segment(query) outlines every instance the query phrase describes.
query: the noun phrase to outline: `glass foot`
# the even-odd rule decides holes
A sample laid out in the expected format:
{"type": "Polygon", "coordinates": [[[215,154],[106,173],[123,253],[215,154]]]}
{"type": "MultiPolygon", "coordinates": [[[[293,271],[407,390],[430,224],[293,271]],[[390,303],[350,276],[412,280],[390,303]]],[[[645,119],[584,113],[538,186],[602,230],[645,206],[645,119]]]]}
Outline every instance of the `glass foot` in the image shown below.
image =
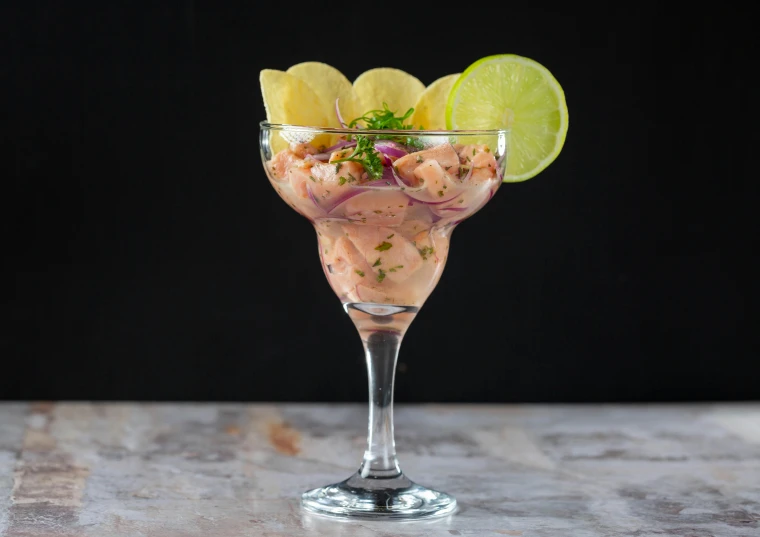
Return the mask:
{"type": "Polygon", "coordinates": [[[417,485],[402,474],[392,478],[364,478],[358,473],[340,483],[307,491],[302,496],[302,507],[308,511],[319,514],[341,517],[355,517],[381,519],[413,519],[440,516],[452,513],[456,508],[456,500],[452,496],[417,485]]]}

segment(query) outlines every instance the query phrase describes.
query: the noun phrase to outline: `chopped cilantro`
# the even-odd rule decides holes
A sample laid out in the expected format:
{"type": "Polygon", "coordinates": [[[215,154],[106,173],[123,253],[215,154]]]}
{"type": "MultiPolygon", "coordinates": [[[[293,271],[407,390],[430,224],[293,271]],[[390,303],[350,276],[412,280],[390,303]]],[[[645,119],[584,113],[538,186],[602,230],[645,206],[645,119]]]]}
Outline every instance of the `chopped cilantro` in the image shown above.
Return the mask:
{"type": "Polygon", "coordinates": [[[392,244],[385,241],[384,240],[381,244],[375,247],[375,250],[380,251],[384,251],[389,250],[392,246],[392,244]]]}
{"type": "Polygon", "coordinates": [[[355,162],[361,164],[370,177],[377,179],[382,176],[383,170],[382,159],[374,147],[374,143],[369,137],[361,135],[355,135],[357,144],[354,148],[352,153],[346,157],[344,153],[339,160],[333,161],[339,164],[342,162],[355,162]]]}
{"type": "Polygon", "coordinates": [[[393,233],[391,234],[385,238],[390,239],[396,235],[393,233]]]}
{"type": "Polygon", "coordinates": [[[380,284],[385,278],[386,274],[384,270],[380,269],[379,270],[377,277],[377,280],[380,284]]]}
{"type": "Polygon", "coordinates": [[[357,269],[356,271],[355,269],[355,273],[359,275],[360,277],[364,277],[365,275],[366,274],[362,271],[357,269]]]}
{"type": "Polygon", "coordinates": [[[339,179],[339,186],[340,186],[344,185],[347,181],[348,180],[344,177],[342,175],[339,179]]]}
{"type": "Polygon", "coordinates": [[[363,122],[368,130],[407,130],[413,127],[410,125],[404,125],[405,120],[411,117],[415,109],[411,108],[402,116],[396,117],[394,112],[390,110],[387,103],[383,102],[383,109],[379,109],[371,110],[359,117],[351,121],[348,126],[351,129],[356,127],[359,122],[363,122]]]}
{"type": "Polygon", "coordinates": [[[381,260],[379,257],[372,266],[372,267],[376,267],[380,265],[381,264],[381,260]]]}
{"type": "MultiPolygon", "coordinates": [[[[401,116],[396,116],[394,111],[390,110],[387,103],[384,102],[382,109],[371,110],[359,117],[349,123],[349,128],[356,128],[361,129],[358,123],[364,123],[366,129],[373,130],[406,130],[413,129],[413,125],[404,124],[412,115],[415,108],[410,108],[401,116]]],[[[373,135],[375,139],[388,139],[419,150],[423,149],[422,144],[419,140],[411,136],[395,135],[390,134],[386,135],[379,134],[373,135]]],[[[353,135],[348,137],[349,141],[354,136],[358,139],[359,135],[353,135]]]]}
{"type": "Polygon", "coordinates": [[[423,260],[427,260],[428,256],[434,253],[434,248],[431,246],[426,246],[422,248],[418,248],[418,251],[423,259],[423,260]]]}

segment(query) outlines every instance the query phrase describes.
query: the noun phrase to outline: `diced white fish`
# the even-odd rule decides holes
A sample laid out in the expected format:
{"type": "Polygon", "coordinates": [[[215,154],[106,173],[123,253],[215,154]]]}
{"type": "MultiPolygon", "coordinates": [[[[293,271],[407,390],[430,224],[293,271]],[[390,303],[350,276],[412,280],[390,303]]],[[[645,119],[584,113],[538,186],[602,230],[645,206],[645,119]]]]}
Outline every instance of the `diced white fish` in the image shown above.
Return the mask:
{"type": "Polygon", "coordinates": [[[430,229],[425,229],[413,237],[413,242],[424,262],[431,262],[436,264],[445,262],[448,254],[449,242],[449,236],[439,230],[435,231],[430,229]]]}
{"type": "Polygon", "coordinates": [[[459,188],[459,183],[454,180],[441,166],[438,161],[431,159],[427,159],[420,164],[413,172],[418,179],[420,183],[424,185],[433,199],[439,198],[444,199],[448,199],[455,195],[459,188]]]}
{"type": "Polygon", "coordinates": [[[265,164],[273,185],[280,196],[314,223],[319,235],[322,266],[333,289],[343,302],[370,302],[388,304],[422,304],[440,278],[447,255],[451,228],[447,224],[470,215],[484,204],[498,185],[496,181],[496,159],[485,145],[453,145],[445,143],[397,159],[398,172],[410,186],[402,191],[393,184],[386,190],[375,184],[355,196],[356,189],[369,180],[362,165],[354,162],[336,162],[353,153],[352,147],[333,152],[329,162],[310,157],[321,151],[310,144],[293,144],[265,164]],[[472,165],[474,170],[466,182],[460,181],[460,174],[467,172],[472,165]]]}
{"type": "Polygon", "coordinates": [[[400,191],[388,189],[388,191],[378,190],[370,190],[349,199],[336,211],[347,218],[365,224],[375,226],[397,226],[403,222],[408,204],[408,197],[400,191]]]}
{"type": "Polygon", "coordinates": [[[340,236],[324,256],[325,262],[330,265],[330,272],[335,278],[345,283],[347,289],[352,287],[357,283],[367,278],[372,278],[372,270],[363,255],[359,252],[351,241],[344,236],[340,236]]]}
{"type": "Polygon", "coordinates": [[[422,266],[422,258],[416,247],[408,240],[400,234],[396,233],[393,228],[344,224],[343,229],[349,239],[370,266],[373,273],[379,277],[381,283],[385,278],[394,282],[402,282],[407,279],[422,266]]]}
{"type": "Polygon", "coordinates": [[[473,172],[470,176],[468,181],[472,183],[477,184],[493,179],[496,175],[497,160],[486,144],[469,144],[460,146],[457,151],[460,164],[464,167],[469,168],[474,166],[473,172]]]}
{"type": "Polygon", "coordinates": [[[271,176],[278,181],[283,181],[287,179],[289,170],[291,169],[300,167],[304,165],[304,159],[289,150],[282,150],[275,155],[267,164],[271,176]]]}
{"type": "MultiPolygon", "coordinates": [[[[336,172],[336,165],[320,162],[306,162],[304,167],[292,168],[288,172],[289,181],[295,192],[302,198],[309,198],[309,189],[317,202],[322,206],[328,206],[351,188],[351,183],[336,172]]],[[[354,165],[357,163],[345,163],[354,165]]]]}
{"type": "Polygon", "coordinates": [[[426,220],[420,219],[413,219],[411,218],[406,220],[396,228],[396,232],[406,237],[413,237],[422,231],[428,229],[432,225],[430,219],[426,220]]]}
{"type": "Polygon", "coordinates": [[[404,300],[397,296],[393,296],[387,289],[382,287],[363,284],[357,284],[356,289],[356,294],[360,302],[369,303],[387,304],[404,302],[404,300]]]}
{"type": "Polygon", "coordinates": [[[422,151],[411,153],[395,161],[394,165],[399,176],[411,184],[417,186],[419,177],[414,174],[415,170],[426,161],[431,160],[435,160],[443,171],[453,174],[457,173],[460,164],[458,154],[450,144],[444,143],[422,151]]]}
{"type": "Polygon", "coordinates": [[[308,155],[314,155],[318,153],[318,149],[309,143],[290,143],[288,149],[290,152],[303,159],[308,155]]]}

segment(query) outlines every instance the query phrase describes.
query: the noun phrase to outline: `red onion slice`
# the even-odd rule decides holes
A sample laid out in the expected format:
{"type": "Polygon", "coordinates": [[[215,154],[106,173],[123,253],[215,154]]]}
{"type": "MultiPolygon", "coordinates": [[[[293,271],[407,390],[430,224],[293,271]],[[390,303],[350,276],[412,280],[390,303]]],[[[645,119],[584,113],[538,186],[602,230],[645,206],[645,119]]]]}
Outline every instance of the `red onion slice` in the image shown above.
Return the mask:
{"type": "Polygon", "coordinates": [[[501,169],[504,164],[505,159],[506,157],[506,153],[502,154],[497,161],[496,171],[496,175],[499,180],[499,181],[503,181],[503,175],[501,169]]]}
{"type": "Polygon", "coordinates": [[[314,204],[317,207],[324,210],[324,208],[322,207],[312,191],[309,185],[307,185],[306,188],[307,193],[309,198],[314,204]]]}
{"type": "Polygon", "coordinates": [[[353,197],[371,190],[398,190],[398,187],[388,181],[382,179],[359,185],[352,185],[336,196],[325,200],[318,200],[314,195],[309,185],[306,186],[309,197],[314,204],[324,210],[327,214],[331,214],[337,208],[345,202],[353,197]]]}
{"type": "Polygon", "coordinates": [[[323,153],[330,153],[336,150],[348,147],[352,147],[356,146],[356,141],[350,141],[342,140],[334,145],[325,149],[323,153]]]}
{"type": "Polygon", "coordinates": [[[399,144],[390,140],[379,140],[374,143],[375,149],[382,153],[391,157],[398,158],[403,157],[409,153],[399,144]]]}
{"type": "Polygon", "coordinates": [[[335,103],[335,110],[336,116],[342,128],[347,129],[348,127],[341,115],[339,108],[339,98],[336,98],[335,103]]]}
{"type": "Polygon", "coordinates": [[[394,179],[400,188],[401,187],[405,194],[416,202],[428,205],[438,205],[452,201],[462,193],[460,192],[456,192],[449,198],[434,201],[430,193],[424,185],[417,187],[411,187],[405,183],[398,174],[393,166],[390,167],[394,179]]]}
{"type": "Polygon", "coordinates": [[[313,159],[318,161],[323,162],[329,161],[332,153],[337,150],[350,147],[356,147],[356,141],[352,141],[350,142],[344,140],[330,147],[326,148],[323,152],[312,155],[306,155],[305,160],[313,159]]]}
{"type": "Polygon", "coordinates": [[[334,209],[349,199],[363,192],[362,190],[348,189],[336,196],[321,201],[315,196],[308,184],[306,187],[309,199],[318,207],[324,211],[327,214],[331,213],[334,209]]]}
{"type": "Polygon", "coordinates": [[[400,190],[400,188],[394,183],[385,178],[384,178],[367,183],[356,185],[352,185],[352,188],[358,189],[371,190],[400,190]]]}
{"type": "Polygon", "coordinates": [[[462,178],[461,179],[462,182],[464,182],[468,181],[471,177],[475,168],[475,166],[473,165],[471,165],[466,175],[462,178]]]}

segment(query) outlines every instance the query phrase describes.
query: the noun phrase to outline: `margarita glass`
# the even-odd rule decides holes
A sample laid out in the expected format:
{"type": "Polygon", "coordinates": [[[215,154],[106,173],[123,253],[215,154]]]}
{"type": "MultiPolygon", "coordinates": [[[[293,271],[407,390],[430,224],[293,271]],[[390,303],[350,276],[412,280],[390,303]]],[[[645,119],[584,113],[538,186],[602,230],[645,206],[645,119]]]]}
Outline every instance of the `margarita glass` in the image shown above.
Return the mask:
{"type": "Polygon", "coordinates": [[[397,357],[403,336],[439,280],[449,254],[450,238],[457,225],[477,212],[493,197],[504,177],[509,130],[447,131],[339,129],[260,123],[260,150],[268,179],[282,199],[312,223],[317,233],[321,264],[330,285],[357,328],[365,350],[369,382],[369,421],[367,449],[357,472],[344,481],[303,493],[302,506],[309,511],[325,515],[403,519],[445,515],[456,510],[456,500],[450,495],[417,485],[402,473],[395,451],[393,416],[393,386],[397,357]],[[372,154],[377,166],[367,167],[360,158],[372,154]]]}

